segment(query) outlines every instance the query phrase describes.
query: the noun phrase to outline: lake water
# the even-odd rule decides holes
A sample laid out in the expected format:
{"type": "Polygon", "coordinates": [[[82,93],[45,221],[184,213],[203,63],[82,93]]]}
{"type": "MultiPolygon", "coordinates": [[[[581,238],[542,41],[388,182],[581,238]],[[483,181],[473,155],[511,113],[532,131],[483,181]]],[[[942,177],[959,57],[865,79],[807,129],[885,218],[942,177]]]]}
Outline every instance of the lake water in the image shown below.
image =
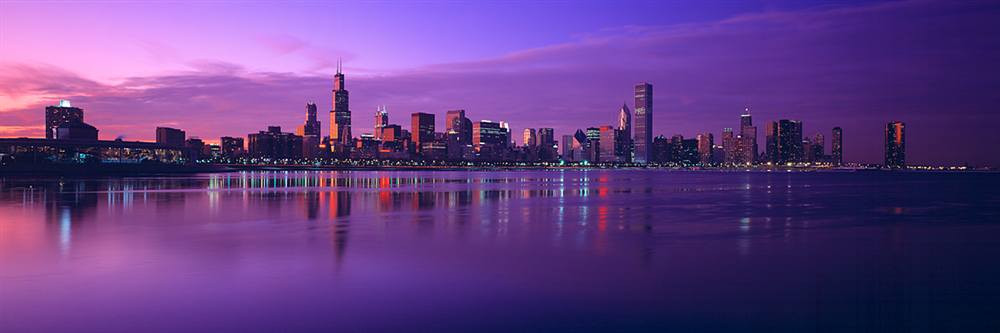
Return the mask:
{"type": "Polygon", "coordinates": [[[364,331],[442,332],[731,331],[904,331],[909,332],[1000,331],[1000,174],[979,173],[755,172],[692,172],[641,170],[457,171],[246,172],[187,176],[77,179],[0,178],[0,332],[364,331]]]}

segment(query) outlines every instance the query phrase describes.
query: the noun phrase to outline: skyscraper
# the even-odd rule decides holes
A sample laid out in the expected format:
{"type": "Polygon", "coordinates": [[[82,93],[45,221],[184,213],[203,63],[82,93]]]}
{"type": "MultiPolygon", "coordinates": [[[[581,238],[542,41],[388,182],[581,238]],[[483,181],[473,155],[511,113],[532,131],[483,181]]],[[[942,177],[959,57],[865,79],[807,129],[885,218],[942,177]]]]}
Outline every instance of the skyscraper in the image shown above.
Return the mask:
{"type": "Polygon", "coordinates": [[[184,146],[185,140],[185,132],[179,129],[164,127],[156,127],[156,143],[162,145],[176,147],[180,147],[184,146]]]}
{"type": "Polygon", "coordinates": [[[382,128],[389,125],[388,121],[388,113],[385,104],[377,107],[374,118],[374,126],[373,130],[375,139],[381,141],[382,139],[382,128]]]}
{"type": "Polygon", "coordinates": [[[245,150],[244,145],[244,138],[240,137],[221,137],[220,142],[220,149],[223,156],[229,158],[233,158],[238,157],[244,154],[245,150]]]}
{"type": "Polygon", "coordinates": [[[738,150],[740,154],[738,163],[751,164],[756,162],[758,154],[757,133],[757,127],[753,126],[752,118],[750,110],[750,107],[746,107],[742,115],[741,113],[741,124],[738,143],[740,147],[738,150]]]}
{"type": "Polygon", "coordinates": [[[898,121],[894,121],[886,124],[885,135],[885,166],[891,168],[906,168],[905,147],[905,123],[898,121]]]}
{"type": "Polygon", "coordinates": [[[312,158],[317,157],[318,153],[321,136],[321,124],[317,119],[317,107],[315,103],[306,103],[306,120],[303,125],[298,127],[296,133],[297,135],[302,137],[302,155],[307,158],[312,158]]]}
{"type": "Polygon", "coordinates": [[[721,161],[727,164],[731,164],[736,163],[736,157],[735,155],[736,149],[735,145],[736,143],[732,128],[724,128],[722,134],[722,138],[723,156],[725,160],[721,161]]]}
{"type": "Polygon", "coordinates": [[[528,147],[533,147],[537,145],[537,140],[536,133],[535,129],[525,128],[523,134],[523,146],[528,147]]]}
{"type": "Polygon", "coordinates": [[[472,145],[472,122],[465,115],[465,110],[459,109],[457,110],[451,110],[447,111],[445,124],[446,128],[446,133],[457,133],[458,144],[463,145],[472,145]]]}
{"type": "Polygon", "coordinates": [[[56,128],[61,125],[78,122],[83,123],[83,110],[80,108],[72,107],[70,101],[66,100],[60,100],[59,104],[54,106],[47,106],[45,109],[45,123],[46,139],[56,139],[56,128]]]}
{"type": "Polygon", "coordinates": [[[416,112],[411,114],[411,127],[412,139],[417,148],[420,149],[421,144],[434,141],[435,122],[435,118],[433,114],[420,112],[416,112]]]}
{"type": "Polygon", "coordinates": [[[633,147],[632,142],[632,115],[626,104],[624,102],[618,114],[618,138],[616,138],[616,149],[619,160],[625,162],[631,162],[632,160],[633,147]]]}
{"type": "Polygon", "coordinates": [[[810,142],[811,144],[810,150],[806,151],[807,157],[807,161],[815,163],[822,162],[826,161],[825,148],[825,136],[821,133],[815,133],[810,142]]]}
{"type": "Polygon", "coordinates": [[[832,131],[831,154],[832,158],[831,162],[835,165],[839,166],[843,164],[843,144],[842,129],[839,127],[834,127],[832,131]]]}
{"type": "Polygon", "coordinates": [[[634,95],[635,99],[635,103],[634,107],[635,111],[634,136],[633,144],[635,149],[634,160],[637,163],[648,163],[650,159],[650,149],[652,142],[652,132],[653,128],[652,121],[652,112],[653,92],[651,84],[643,82],[636,85],[634,95]]]}
{"type": "Polygon", "coordinates": [[[802,122],[793,120],[778,120],[780,121],[768,123],[767,128],[767,154],[769,161],[775,164],[783,164],[799,162],[803,161],[802,136],[802,122]]]}
{"type": "Polygon", "coordinates": [[[494,159],[499,158],[501,154],[506,147],[509,133],[501,122],[494,122],[487,120],[483,120],[478,122],[473,123],[473,145],[480,158],[487,159],[494,159]]]}
{"type": "Polygon", "coordinates": [[[705,165],[713,163],[713,155],[714,139],[712,133],[706,133],[704,134],[699,134],[696,136],[697,144],[697,148],[700,162],[705,165]]]}
{"type": "Polygon", "coordinates": [[[599,162],[619,162],[615,148],[617,144],[616,142],[617,136],[617,129],[609,125],[601,126],[599,130],[600,135],[599,146],[599,162]]]}
{"type": "Polygon", "coordinates": [[[337,71],[334,77],[334,82],[332,108],[330,112],[330,130],[331,146],[334,151],[340,151],[352,145],[351,124],[351,112],[349,108],[349,95],[346,89],[344,76],[340,62],[338,62],[337,71]]]}

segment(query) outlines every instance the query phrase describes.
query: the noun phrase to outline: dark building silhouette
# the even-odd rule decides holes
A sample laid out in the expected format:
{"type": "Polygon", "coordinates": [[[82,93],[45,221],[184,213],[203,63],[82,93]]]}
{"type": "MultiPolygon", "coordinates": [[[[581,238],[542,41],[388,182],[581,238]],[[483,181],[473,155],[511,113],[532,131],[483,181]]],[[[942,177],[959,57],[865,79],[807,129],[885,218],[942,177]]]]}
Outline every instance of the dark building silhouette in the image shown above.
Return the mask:
{"type": "Polygon", "coordinates": [[[722,134],[722,139],[723,159],[721,162],[728,164],[732,164],[737,163],[736,150],[737,152],[736,146],[737,142],[733,132],[733,128],[724,128],[722,134]]]}
{"type": "Polygon", "coordinates": [[[244,138],[240,137],[221,137],[220,141],[220,145],[221,153],[223,157],[232,158],[243,156],[245,153],[244,138]]]}
{"type": "Polygon", "coordinates": [[[624,102],[618,113],[618,138],[616,138],[616,154],[621,162],[630,162],[634,159],[632,158],[633,150],[632,123],[632,115],[626,104],[624,102]]]}
{"type": "Polygon", "coordinates": [[[832,131],[831,154],[831,162],[835,165],[839,166],[843,164],[843,135],[841,127],[834,127],[832,131]]]}
{"type": "Polygon", "coordinates": [[[635,151],[634,161],[637,163],[647,163],[650,159],[650,146],[652,143],[652,137],[653,126],[652,122],[653,116],[653,94],[652,85],[646,82],[635,85],[634,126],[634,138],[633,143],[635,151]]]}
{"type": "Polygon", "coordinates": [[[291,133],[282,133],[280,126],[268,126],[268,130],[248,135],[248,150],[250,156],[260,158],[283,159],[298,158],[302,158],[302,137],[291,133]]]}
{"type": "Polygon", "coordinates": [[[556,143],[555,141],[554,128],[540,128],[537,130],[538,136],[538,155],[540,160],[545,161],[549,161],[554,160],[557,156],[555,148],[556,143]]]}
{"type": "Polygon", "coordinates": [[[176,147],[180,147],[184,146],[186,138],[185,139],[186,133],[182,130],[173,128],[163,127],[156,127],[156,143],[162,145],[176,147]]]}
{"type": "Polygon", "coordinates": [[[886,124],[885,135],[885,159],[884,166],[891,168],[906,168],[905,147],[905,123],[898,121],[894,121],[886,124]]]}
{"type": "Polygon", "coordinates": [[[802,132],[802,122],[793,120],[778,120],[780,121],[768,123],[766,127],[767,137],[767,152],[768,160],[775,164],[783,164],[801,162],[803,161],[802,132]]]}
{"type": "Polygon", "coordinates": [[[651,162],[659,163],[662,164],[671,162],[672,160],[673,145],[671,139],[665,137],[661,135],[655,138],[653,142],[652,149],[652,155],[651,162]]]}
{"type": "Polygon", "coordinates": [[[351,112],[349,108],[349,94],[345,86],[345,79],[341,65],[338,61],[337,71],[334,77],[332,96],[333,94],[332,108],[330,112],[330,131],[329,136],[331,141],[330,146],[333,151],[340,152],[353,144],[353,139],[351,133],[351,112]]]}
{"type": "Polygon", "coordinates": [[[56,129],[59,125],[71,123],[83,123],[84,120],[82,108],[72,107],[70,102],[67,100],[61,100],[58,105],[52,106],[47,106],[45,109],[45,123],[46,139],[56,139],[56,129]]]}

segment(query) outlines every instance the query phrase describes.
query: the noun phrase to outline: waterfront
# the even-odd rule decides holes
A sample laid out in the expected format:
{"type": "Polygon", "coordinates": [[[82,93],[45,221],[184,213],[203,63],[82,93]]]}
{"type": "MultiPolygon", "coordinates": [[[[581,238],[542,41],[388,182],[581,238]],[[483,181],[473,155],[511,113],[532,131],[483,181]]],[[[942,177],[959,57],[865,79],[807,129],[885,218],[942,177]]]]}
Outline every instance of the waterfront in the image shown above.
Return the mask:
{"type": "Polygon", "coordinates": [[[12,331],[293,331],[709,331],[754,329],[764,331],[987,331],[1000,329],[1000,268],[993,263],[1000,253],[1000,173],[846,172],[760,172],[633,170],[533,170],[527,171],[313,171],[242,172],[185,176],[66,179],[13,177],[0,179],[0,327],[12,331]]]}

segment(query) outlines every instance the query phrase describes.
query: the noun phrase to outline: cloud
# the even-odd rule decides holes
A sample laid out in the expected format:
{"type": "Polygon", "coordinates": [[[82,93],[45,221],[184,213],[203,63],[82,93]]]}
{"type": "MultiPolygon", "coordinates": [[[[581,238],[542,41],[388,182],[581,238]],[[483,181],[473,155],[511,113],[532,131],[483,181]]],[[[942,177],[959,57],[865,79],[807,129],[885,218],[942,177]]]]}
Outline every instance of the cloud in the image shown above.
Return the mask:
{"type": "MultiPolygon", "coordinates": [[[[441,119],[445,110],[463,107],[473,119],[508,120],[517,134],[524,127],[554,127],[559,135],[590,126],[611,124],[622,101],[632,102],[632,85],[643,80],[654,84],[655,134],[692,136],[702,132],[720,133],[722,127],[735,127],[744,105],[751,104],[761,133],[764,121],[787,118],[804,120],[807,136],[838,126],[845,128],[845,153],[847,160],[879,162],[883,124],[898,119],[909,123],[909,155],[914,162],[951,163],[956,161],[1000,165],[999,157],[977,148],[1000,146],[1000,138],[991,125],[1000,121],[994,107],[1000,104],[1000,76],[1000,40],[996,39],[998,6],[981,3],[898,2],[853,7],[828,7],[790,12],[771,12],[738,16],[723,21],[666,26],[631,26],[599,31],[566,43],[511,53],[490,59],[433,65],[386,73],[347,73],[356,134],[367,131],[376,105],[389,104],[391,121],[408,127],[408,114],[419,111],[437,113],[441,119]]],[[[198,136],[244,135],[274,123],[290,129],[302,122],[304,102],[312,100],[329,109],[330,67],[337,57],[290,40],[272,44],[276,52],[311,54],[317,63],[316,70],[303,73],[254,72],[240,66],[217,61],[193,62],[189,72],[130,78],[117,85],[104,85],[51,66],[32,64],[0,64],[0,100],[33,101],[16,107],[1,107],[4,126],[34,126],[40,123],[43,106],[66,96],[87,110],[87,118],[109,138],[121,135],[136,139],[152,139],[155,125],[174,123],[198,136]]]]}

